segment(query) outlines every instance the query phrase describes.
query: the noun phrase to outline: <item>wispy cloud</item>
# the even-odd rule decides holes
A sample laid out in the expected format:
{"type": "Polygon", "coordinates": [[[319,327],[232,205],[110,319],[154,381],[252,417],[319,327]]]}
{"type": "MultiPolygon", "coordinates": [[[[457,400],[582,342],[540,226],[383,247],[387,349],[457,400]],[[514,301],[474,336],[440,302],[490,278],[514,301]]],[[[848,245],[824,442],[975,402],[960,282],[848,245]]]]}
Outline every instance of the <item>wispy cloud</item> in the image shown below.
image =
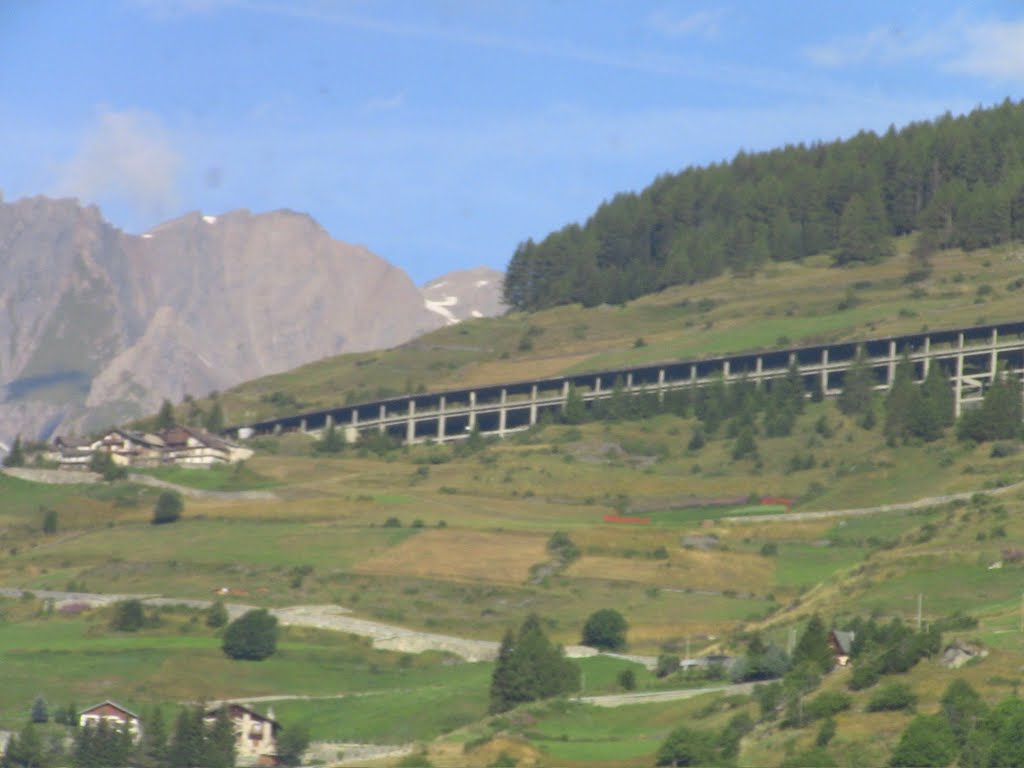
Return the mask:
{"type": "Polygon", "coordinates": [[[158,20],[168,20],[196,14],[206,14],[235,4],[235,0],[125,0],[128,5],[139,9],[158,20]]]}
{"type": "Polygon", "coordinates": [[[103,110],[87,130],[75,154],[61,169],[55,190],[57,194],[73,196],[89,202],[112,199],[146,216],[160,216],[173,209],[177,202],[177,190],[182,161],[159,117],[150,113],[134,110],[103,110]]]}
{"type": "Polygon", "coordinates": [[[811,62],[823,67],[840,68],[865,64],[887,64],[943,54],[955,47],[957,18],[927,30],[907,30],[897,25],[878,26],[863,34],[845,37],[805,48],[804,53],[811,62]]]}
{"type": "Polygon", "coordinates": [[[701,10],[685,15],[674,14],[668,11],[657,11],[647,16],[645,20],[648,27],[665,36],[675,38],[697,36],[708,38],[714,38],[718,36],[720,31],[720,22],[723,16],[723,11],[719,9],[712,10],[701,10]]]}
{"type": "MultiPolygon", "coordinates": [[[[136,0],[140,2],[199,4],[218,4],[249,12],[310,21],[401,38],[426,40],[456,45],[506,51],[519,55],[571,61],[622,71],[631,71],[683,80],[699,80],[765,88],[774,92],[814,92],[816,86],[797,83],[792,77],[765,69],[715,63],[697,57],[637,48],[630,50],[612,50],[602,47],[577,43],[568,39],[550,39],[496,34],[450,24],[439,24],[422,21],[409,22],[369,15],[357,11],[373,4],[324,3],[299,0],[285,3],[280,0],[136,0]]],[[[711,36],[716,33],[723,11],[708,10],[681,17],[663,16],[664,33],[711,36]]]]}
{"type": "Polygon", "coordinates": [[[369,113],[394,111],[399,109],[405,104],[405,92],[400,92],[391,96],[374,99],[369,101],[363,105],[362,110],[369,113]]]}
{"type": "Polygon", "coordinates": [[[1024,80],[1024,20],[976,22],[960,12],[943,21],[925,29],[907,30],[897,25],[875,27],[864,34],[844,37],[806,48],[803,53],[813,63],[822,67],[836,69],[867,65],[885,65],[916,60],[933,62],[939,70],[999,80],[1024,80]]]}
{"type": "Polygon", "coordinates": [[[982,23],[965,30],[966,49],[948,64],[948,70],[977,76],[1005,80],[1024,81],[1024,21],[982,23]]]}

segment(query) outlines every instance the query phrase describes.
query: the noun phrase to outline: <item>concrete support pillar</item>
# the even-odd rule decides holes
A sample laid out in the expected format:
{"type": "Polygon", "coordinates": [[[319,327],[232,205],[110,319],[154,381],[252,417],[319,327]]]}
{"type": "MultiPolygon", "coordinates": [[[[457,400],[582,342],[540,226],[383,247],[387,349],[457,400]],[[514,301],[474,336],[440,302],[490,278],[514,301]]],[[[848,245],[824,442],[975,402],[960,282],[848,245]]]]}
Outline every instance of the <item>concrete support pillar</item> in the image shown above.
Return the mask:
{"type": "Polygon", "coordinates": [[[896,363],[896,344],[895,340],[890,340],[889,346],[886,383],[888,388],[891,388],[894,382],[896,363]]]}
{"type": "Polygon", "coordinates": [[[659,404],[664,402],[666,377],[664,369],[659,369],[657,381],[658,395],[659,404]]]}
{"type": "Polygon", "coordinates": [[[507,399],[507,390],[502,387],[500,397],[499,422],[498,432],[499,436],[503,436],[505,434],[507,418],[507,411],[506,407],[507,399]]]}
{"type": "Polygon", "coordinates": [[[992,329],[991,344],[992,348],[990,354],[990,381],[995,382],[998,371],[998,352],[997,348],[998,342],[998,330],[994,328],[992,329]]]}
{"type": "Polygon", "coordinates": [[[962,411],[962,394],[963,380],[964,358],[963,350],[964,342],[964,336],[961,332],[958,336],[958,352],[956,358],[956,370],[954,384],[955,397],[954,402],[954,412],[955,418],[959,418],[962,411]]]}
{"type": "Polygon", "coordinates": [[[601,376],[596,376],[593,391],[594,395],[598,395],[602,392],[601,385],[601,376]]]}
{"type": "Polygon", "coordinates": [[[757,387],[760,388],[763,386],[763,358],[759,355],[755,361],[755,382],[757,387]]]}
{"type": "Polygon", "coordinates": [[[626,377],[626,381],[625,386],[627,390],[632,390],[633,386],[633,372],[628,372],[626,377]]]}
{"type": "MultiPolygon", "coordinates": [[[[351,426],[357,427],[359,423],[359,413],[357,408],[353,408],[350,419],[351,426]]],[[[330,417],[327,418],[330,420],[330,417]]]]}
{"type": "Polygon", "coordinates": [[[696,385],[697,379],[697,368],[696,364],[691,364],[690,369],[690,380],[691,388],[696,385]]]}
{"type": "Polygon", "coordinates": [[[469,393],[469,402],[468,431],[471,431],[476,428],[476,420],[477,394],[474,390],[469,393]]]}
{"type": "Polygon", "coordinates": [[[930,336],[926,336],[924,340],[923,353],[924,351],[924,357],[922,365],[922,379],[926,379],[929,372],[931,363],[930,336]]]}
{"type": "Polygon", "coordinates": [[[386,431],[385,423],[386,415],[386,405],[381,404],[379,408],[379,431],[382,433],[386,431]]]}
{"type": "Polygon", "coordinates": [[[439,412],[437,426],[437,438],[439,442],[444,440],[446,436],[446,417],[445,413],[446,409],[446,397],[442,395],[439,402],[439,412]]]}
{"type": "Polygon", "coordinates": [[[415,400],[410,399],[408,402],[408,412],[406,424],[406,444],[413,444],[415,437],[415,415],[416,409],[415,400]]]}
{"type": "Polygon", "coordinates": [[[531,388],[529,418],[529,422],[530,426],[536,425],[538,416],[537,407],[538,386],[535,383],[531,388]]]}
{"type": "Polygon", "coordinates": [[[728,382],[730,375],[730,360],[724,360],[723,362],[722,371],[723,381],[728,382]]]}
{"type": "Polygon", "coordinates": [[[829,373],[828,369],[829,361],[829,352],[827,347],[822,349],[820,380],[820,387],[822,395],[827,395],[829,387],[829,373]]]}
{"type": "Polygon", "coordinates": [[[280,423],[275,423],[273,429],[273,434],[276,435],[280,435],[282,431],[282,427],[280,423]]]}
{"type": "Polygon", "coordinates": [[[307,433],[307,420],[304,418],[300,420],[299,429],[300,433],[307,433]]]}
{"type": "Polygon", "coordinates": [[[570,387],[570,384],[568,380],[564,380],[562,387],[562,410],[564,411],[566,407],[568,399],[570,387]]]}
{"type": "Polygon", "coordinates": [[[329,430],[334,423],[333,415],[328,413],[325,417],[325,430],[329,430]]]}

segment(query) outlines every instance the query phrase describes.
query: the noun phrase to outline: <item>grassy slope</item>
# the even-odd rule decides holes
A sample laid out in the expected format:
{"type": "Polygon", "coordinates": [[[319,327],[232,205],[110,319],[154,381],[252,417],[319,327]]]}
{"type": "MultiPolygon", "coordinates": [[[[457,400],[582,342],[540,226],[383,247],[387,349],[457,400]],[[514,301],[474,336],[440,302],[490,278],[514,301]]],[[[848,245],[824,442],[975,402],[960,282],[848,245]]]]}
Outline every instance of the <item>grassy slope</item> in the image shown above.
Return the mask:
{"type": "Polygon", "coordinates": [[[830,340],[851,339],[1020,318],[1020,295],[1009,286],[1019,275],[1020,245],[967,254],[951,251],[936,255],[932,277],[914,286],[904,284],[911,238],[896,242],[899,256],[882,264],[845,269],[831,268],[826,257],[773,265],[749,277],[725,276],[693,286],[679,286],[631,302],[622,307],[563,307],[538,313],[480,320],[442,329],[393,350],[332,357],[285,373],[255,380],[220,395],[228,423],[241,423],[297,410],[273,406],[268,397],[276,391],[295,399],[303,410],[368,399],[385,389],[390,393],[492,383],[634,364],[830,340]],[[528,328],[530,349],[521,349],[528,328]]]}
{"type": "MultiPolygon", "coordinates": [[[[983,620],[974,635],[994,650],[972,678],[990,698],[1005,693],[989,679],[1013,675],[1024,660],[1018,622],[1020,570],[988,570],[1004,546],[1021,545],[1024,495],[1013,492],[995,502],[837,521],[723,523],[720,509],[668,510],[683,499],[768,495],[795,497],[798,510],[856,507],[994,486],[1021,479],[1019,456],[993,458],[987,446],[959,446],[951,438],[928,446],[885,446],[877,429],[867,433],[826,404],[809,406],[792,438],[759,438],[761,462],[731,460],[731,441],[718,437],[696,454],[685,449],[695,423],[667,415],[644,422],[545,427],[461,458],[449,447],[421,446],[379,458],[352,450],[339,457],[314,457],[307,437],[292,434],[270,442],[243,472],[167,478],[206,488],[272,487],[280,502],[191,501],[175,526],[148,525],[154,492],[129,485],[101,488],[40,486],[0,476],[0,584],[37,588],[65,588],[203,597],[225,584],[247,593],[245,601],[269,604],[340,602],[360,615],[441,632],[494,639],[532,610],[543,615],[558,642],[574,642],[588,613],[611,604],[629,617],[631,649],[645,654],[729,644],[733,632],[758,626],[780,644],[812,609],[829,617],[869,612],[910,617],[924,592],[926,619],[967,609],[983,620]],[[564,570],[533,584],[530,567],[547,560],[543,544],[558,529],[568,531],[584,555],[564,570]],[[636,507],[654,520],[651,526],[605,525],[603,515],[636,507]],[[710,553],[680,546],[689,534],[718,535],[721,548],[710,553]],[[41,505],[59,510],[60,533],[47,537],[39,532],[41,505]],[[791,473],[789,459],[812,453],[816,466],[791,473]],[[814,427],[823,416],[833,435],[824,438],[814,427]],[[778,547],[774,557],[760,554],[768,542],[778,547]],[[313,570],[296,586],[296,568],[313,570]],[[393,516],[403,527],[383,526],[393,516]]],[[[815,264],[779,266],[776,274],[678,289],[619,308],[565,308],[533,316],[533,356],[517,351],[526,323],[515,316],[447,329],[393,352],[336,358],[223,394],[230,418],[266,414],[260,394],[284,391],[312,405],[334,402],[340,391],[413,381],[435,386],[746,348],[821,338],[860,336],[1019,317],[1018,296],[1003,289],[1016,274],[1017,252],[1003,250],[959,260],[942,255],[924,297],[912,298],[900,279],[901,262],[840,272],[815,264]],[[866,282],[852,311],[834,311],[850,284],[866,282]],[[702,294],[720,303],[708,312],[695,309],[702,294]],[[976,304],[979,284],[996,287],[976,304]]],[[[111,696],[141,706],[156,701],[241,694],[382,691],[367,698],[279,704],[283,718],[310,719],[316,736],[390,741],[435,736],[482,716],[488,665],[446,667],[427,657],[406,670],[398,655],[378,653],[351,639],[288,633],[284,654],[258,667],[232,665],[220,656],[214,635],[182,620],[138,637],[110,634],[103,618],[46,618],[30,603],[7,602],[0,630],[0,657],[12,683],[0,691],[0,722],[15,723],[39,691],[56,702],[111,696]]],[[[517,738],[559,763],[647,764],[666,731],[704,705],[684,702],[618,710],[550,711],[541,707],[517,738]]],[[[856,712],[840,717],[840,753],[885,755],[903,716],[891,717],[879,740],[871,738],[878,716],[856,712]]],[[[788,742],[800,745],[813,735],[764,731],[745,742],[745,764],[775,763],[788,742]]],[[[910,678],[923,689],[922,711],[933,710],[945,674],[929,664],[910,678]]],[[[610,690],[624,662],[587,661],[588,690],[610,690]]],[[[458,748],[437,764],[472,762],[458,748]]],[[[638,675],[641,688],[658,684],[647,673],[638,675]]],[[[721,712],[704,719],[710,726],[729,717],[721,712]]]]}

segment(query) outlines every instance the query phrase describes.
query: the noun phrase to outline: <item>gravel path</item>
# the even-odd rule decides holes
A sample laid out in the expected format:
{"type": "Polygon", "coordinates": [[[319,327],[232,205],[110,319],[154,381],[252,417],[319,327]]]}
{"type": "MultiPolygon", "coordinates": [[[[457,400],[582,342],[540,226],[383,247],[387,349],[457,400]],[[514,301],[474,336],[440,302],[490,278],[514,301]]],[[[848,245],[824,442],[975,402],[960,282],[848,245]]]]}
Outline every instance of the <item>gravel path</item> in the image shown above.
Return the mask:
{"type": "Polygon", "coordinates": [[[886,512],[916,510],[962,500],[968,501],[977,494],[996,496],[1024,488],[1024,480],[1013,484],[997,488],[963,492],[919,499],[915,501],[880,505],[870,507],[820,511],[726,517],[720,518],[722,522],[736,524],[770,522],[800,521],[875,514],[886,512]]]}
{"type": "MultiPolygon", "coordinates": [[[[185,497],[197,499],[255,501],[270,501],[280,499],[274,493],[264,490],[238,491],[219,491],[203,490],[176,484],[143,474],[131,473],[127,478],[132,482],[142,485],[175,491],[185,497]]],[[[100,482],[101,478],[98,474],[86,471],[55,470],[28,468],[4,468],[0,471],[13,477],[33,482],[52,484],[94,484],[100,482]]],[[[195,468],[196,473],[204,471],[195,468]]]]}
{"type": "Polygon", "coordinates": [[[732,685],[698,688],[619,694],[596,696],[582,696],[577,701],[601,707],[615,707],[638,704],[683,700],[710,693],[720,692],[734,694],[740,693],[747,694],[753,689],[754,683],[743,683],[732,685]]]}
{"type": "MultiPolygon", "coordinates": [[[[347,633],[370,638],[375,648],[405,653],[420,653],[428,651],[441,651],[450,653],[470,662],[494,660],[500,643],[418,631],[398,626],[351,616],[351,610],[335,605],[308,605],[269,609],[282,625],[307,627],[347,633]]],[[[148,605],[158,606],[179,605],[201,609],[208,607],[213,601],[170,597],[148,594],[106,594],[11,588],[0,588],[0,596],[18,598],[28,591],[38,598],[53,601],[55,608],[77,603],[100,607],[124,600],[137,599],[148,605]]],[[[573,645],[565,647],[566,655],[573,659],[598,655],[598,651],[587,646],[573,645]]],[[[256,606],[234,603],[225,603],[230,618],[236,618],[256,606]]],[[[618,655],[620,657],[653,668],[656,663],[656,657],[618,655]]]]}

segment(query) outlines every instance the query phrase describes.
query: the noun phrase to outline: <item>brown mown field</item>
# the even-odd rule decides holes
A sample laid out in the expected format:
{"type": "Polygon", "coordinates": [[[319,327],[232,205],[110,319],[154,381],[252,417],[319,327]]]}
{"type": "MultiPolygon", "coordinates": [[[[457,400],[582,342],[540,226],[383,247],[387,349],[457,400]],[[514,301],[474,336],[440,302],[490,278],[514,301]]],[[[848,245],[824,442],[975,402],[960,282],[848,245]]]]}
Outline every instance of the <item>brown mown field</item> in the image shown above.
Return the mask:
{"type": "Polygon", "coordinates": [[[465,581],[481,581],[518,584],[527,580],[531,566],[550,559],[545,550],[546,537],[528,534],[503,532],[499,533],[465,530],[435,530],[424,532],[377,556],[360,563],[353,571],[360,573],[409,576],[465,581]]]}

